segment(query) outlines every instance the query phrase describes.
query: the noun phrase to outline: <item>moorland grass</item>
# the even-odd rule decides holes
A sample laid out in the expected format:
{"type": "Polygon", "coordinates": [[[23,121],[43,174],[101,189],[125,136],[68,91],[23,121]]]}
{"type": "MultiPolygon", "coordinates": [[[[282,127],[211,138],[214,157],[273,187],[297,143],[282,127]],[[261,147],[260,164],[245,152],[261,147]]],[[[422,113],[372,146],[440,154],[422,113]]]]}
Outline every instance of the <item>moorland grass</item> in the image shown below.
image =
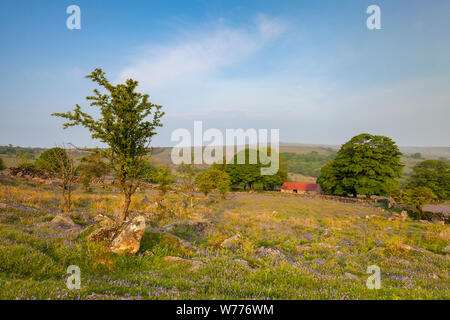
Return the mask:
{"type": "MultiPolygon", "coordinates": [[[[339,203],[335,201],[270,193],[253,194],[231,193],[226,200],[210,200],[195,210],[214,224],[214,233],[202,234],[188,227],[173,233],[204,250],[200,253],[188,251],[161,233],[148,232],[144,235],[139,252],[133,256],[125,256],[108,253],[101,244],[87,242],[85,238],[96,227],[93,218],[98,212],[113,217],[121,201],[120,194],[98,190],[93,193],[75,192],[73,220],[78,227],[66,230],[48,223],[59,211],[60,202],[57,188],[1,179],[0,201],[9,207],[0,208],[0,299],[330,299],[449,299],[450,287],[449,274],[450,260],[446,248],[450,241],[450,229],[448,225],[426,224],[410,219],[404,222],[388,220],[390,212],[367,205],[339,203]],[[186,266],[164,262],[163,258],[168,255],[203,261],[205,266],[188,273],[186,266]],[[78,265],[81,270],[81,290],[69,290],[66,286],[68,265],[78,265]],[[378,265],[381,270],[381,290],[371,290],[366,287],[368,265],[378,265]],[[257,258],[254,250],[262,246],[277,249],[283,254],[282,258],[257,258]],[[238,233],[242,236],[242,246],[238,249],[222,249],[219,244],[225,239],[238,233]],[[151,251],[154,255],[144,255],[144,251],[151,251]],[[414,250],[407,250],[405,245],[413,246],[414,250]],[[244,265],[240,259],[246,260],[250,266],[244,265]]],[[[130,210],[146,212],[147,206],[141,202],[144,192],[134,197],[130,210]]],[[[179,216],[164,216],[154,221],[153,226],[162,226],[174,221],[190,218],[179,216]]],[[[177,195],[169,195],[170,201],[177,202],[177,195]]],[[[155,195],[147,192],[146,197],[151,198],[155,195]]]]}

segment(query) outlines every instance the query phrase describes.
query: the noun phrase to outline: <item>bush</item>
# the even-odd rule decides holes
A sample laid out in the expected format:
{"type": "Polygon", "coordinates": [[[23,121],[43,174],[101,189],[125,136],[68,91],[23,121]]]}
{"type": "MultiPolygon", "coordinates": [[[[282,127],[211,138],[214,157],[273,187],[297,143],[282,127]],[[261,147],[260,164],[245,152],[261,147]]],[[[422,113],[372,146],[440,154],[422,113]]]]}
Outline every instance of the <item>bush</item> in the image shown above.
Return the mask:
{"type": "Polygon", "coordinates": [[[139,178],[145,182],[156,183],[158,170],[157,169],[154,165],[147,161],[144,161],[141,165],[140,169],[139,178]]]}
{"type": "Polygon", "coordinates": [[[61,173],[61,169],[62,171],[60,160],[64,161],[67,165],[69,161],[65,150],[61,148],[55,147],[44,151],[36,161],[35,165],[37,169],[40,169],[55,173],[61,173]]]}
{"type": "Polygon", "coordinates": [[[6,169],[5,163],[4,162],[2,158],[0,158],[0,170],[2,170],[6,169]]]}

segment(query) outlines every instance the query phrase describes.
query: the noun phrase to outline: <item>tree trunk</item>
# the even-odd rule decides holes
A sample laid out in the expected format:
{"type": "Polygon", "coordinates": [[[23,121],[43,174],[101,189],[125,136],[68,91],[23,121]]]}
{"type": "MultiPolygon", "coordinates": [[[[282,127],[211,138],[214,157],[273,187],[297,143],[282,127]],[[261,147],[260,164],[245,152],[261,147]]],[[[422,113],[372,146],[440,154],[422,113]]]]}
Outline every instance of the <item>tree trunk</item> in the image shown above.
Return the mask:
{"type": "Polygon", "coordinates": [[[250,192],[253,193],[254,191],[254,187],[252,182],[250,185],[250,192]]]}
{"type": "Polygon", "coordinates": [[[68,214],[71,210],[72,201],[71,196],[71,185],[68,186],[67,195],[67,212],[68,214]]]}
{"type": "Polygon", "coordinates": [[[121,216],[121,220],[124,221],[126,220],[128,215],[128,211],[131,201],[131,194],[125,193],[124,196],[124,200],[122,208],[121,216]]]}

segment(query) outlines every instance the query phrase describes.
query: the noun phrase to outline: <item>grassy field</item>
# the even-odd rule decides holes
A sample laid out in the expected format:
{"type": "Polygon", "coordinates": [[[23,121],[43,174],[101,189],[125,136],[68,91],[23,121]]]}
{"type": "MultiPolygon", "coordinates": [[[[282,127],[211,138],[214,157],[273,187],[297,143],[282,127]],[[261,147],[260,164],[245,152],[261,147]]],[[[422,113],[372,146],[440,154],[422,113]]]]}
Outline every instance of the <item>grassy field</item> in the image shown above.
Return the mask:
{"type": "MultiPolygon", "coordinates": [[[[124,256],[107,253],[101,245],[87,242],[84,238],[95,228],[93,218],[97,214],[114,215],[120,203],[120,195],[102,190],[92,194],[75,193],[75,209],[72,217],[77,224],[76,228],[64,229],[47,223],[59,212],[59,190],[51,186],[0,179],[0,202],[4,204],[0,210],[0,299],[295,299],[450,299],[449,267],[450,259],[447,250],[450,240],[450,226],[412,221],[401,222],[388,220],[389,212],[371,206],[340,203],[328,200],[307,198],[277,193],[233,193],[225,200],[210,201],[198,206],[197,213],[211,222],[214,230],[205,234],[188,229],[175,230],[174,234],[202,249],[201,253],[193,252],[150,228],[144,235],[139,252],[134,256],[124,256]],[[66,289],[67,270],[68,265],[78,265],[81,270],[81,290],[66,289]],[[369,290],[366,286],[368,265],[377,265],[381,270],[381,290],[369,290]],[[202,261],[203,265],[195,271],[188,271],[187,266],[165,262],[163,258],[169,255],[202,261]],[[237,234],[242,235],[242,245],[234,249],[221,249],[220,244],[224,239],[237,234]],[[257,249],[262,246],[278,250],[281,254],[276,257],[259,258],[256,254],[257,249]],[[144,255],[144,251],[151,251],[153,255],[144,255]]],[[[153,227],[166,225],[172,222],[190,218],[182,215],[163,217],[152,222],[153,227]]],[[[134,196],[131,210],[144,212],[148,210],[141,200],[145,193],[134,196]]],[[[175,203],[178,195],[171,194],[169,199],[175,203]]],[[[145,196],[151,198],[155,195],[148,191],[145,196]]]]}

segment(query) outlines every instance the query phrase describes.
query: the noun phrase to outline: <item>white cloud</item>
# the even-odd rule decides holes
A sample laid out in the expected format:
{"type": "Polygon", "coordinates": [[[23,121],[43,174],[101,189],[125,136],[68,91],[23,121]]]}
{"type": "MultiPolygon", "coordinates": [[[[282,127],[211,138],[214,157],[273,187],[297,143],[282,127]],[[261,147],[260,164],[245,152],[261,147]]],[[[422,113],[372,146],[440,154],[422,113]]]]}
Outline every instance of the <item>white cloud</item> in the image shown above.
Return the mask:
{"type": "Polygon", "coordinates": [[[223,68],[231,66],[236,63],[241,61],[261,49],[264,45],[278,36],[284,31],[284,25],[280,20],[271,19],[264,15],[259,15],[256,19],[256,31],[228,28],[223,25],[223,21],[219,22],[219,26],[212,32],[194,36],[190,39],[165,46],[157,46],[151,45],[147,47],[138,59],[120,73],[120,81],[130,77],[139,81],[141,86],[147,89],[156,90],[192,82],[193,81],[204,80],[223,68]]]}

